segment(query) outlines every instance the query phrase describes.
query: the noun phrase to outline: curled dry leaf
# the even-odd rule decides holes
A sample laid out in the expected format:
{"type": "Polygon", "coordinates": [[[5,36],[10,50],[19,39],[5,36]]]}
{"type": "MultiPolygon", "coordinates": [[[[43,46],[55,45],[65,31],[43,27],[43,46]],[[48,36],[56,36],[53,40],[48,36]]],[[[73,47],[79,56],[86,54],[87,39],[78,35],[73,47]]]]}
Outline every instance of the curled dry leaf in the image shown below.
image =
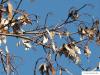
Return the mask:
{"type": "MultiPolygon", "coordinates": [[[[65,47],[61,49],[65,49],[64,52],[65,56],[70,58],[71,60],[75,62],[75,64],[79,64],[80,62],[80,56],[79,58],[78,53],[77,55],[74,49],[71,45],[72,44],[64,44],[63,47],[65,47]]],[[[78,49],[77,46],[76,49],[78,49]]],[[[79,48],[79,50],[80,50],[80,49],[79,48]]]]}
{"type": "Polygon", "coordinates": [[[74,51],[79,54],[81,54],[80,48],[78,46],[74,45],[74,46],[70,44],[66,44],[65,47],[66,49],[70,51],[74,51]]]}
{"type": "Polygon", "coordinates": [[[73,20],[77,20],[79,17],[78,11],[76,9],[72,8],[71,8],[69,12],[69,17],[73,20]]]}

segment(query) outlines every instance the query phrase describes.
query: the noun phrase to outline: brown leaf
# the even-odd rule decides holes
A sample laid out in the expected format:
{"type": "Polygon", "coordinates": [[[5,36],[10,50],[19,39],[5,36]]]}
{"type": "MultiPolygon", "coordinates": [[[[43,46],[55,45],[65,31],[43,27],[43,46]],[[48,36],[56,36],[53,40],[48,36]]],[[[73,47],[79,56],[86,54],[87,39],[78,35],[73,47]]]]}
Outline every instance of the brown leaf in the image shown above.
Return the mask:
{"type": "Polygon", "coordinates": [[[21,21],[19,22],[21,22],[26,25],[28,22],[28,24],[32,24],[31,20],[27,17],[30,16],[26,13],[25,13],[21,16],[17,18],[21,21]]]}

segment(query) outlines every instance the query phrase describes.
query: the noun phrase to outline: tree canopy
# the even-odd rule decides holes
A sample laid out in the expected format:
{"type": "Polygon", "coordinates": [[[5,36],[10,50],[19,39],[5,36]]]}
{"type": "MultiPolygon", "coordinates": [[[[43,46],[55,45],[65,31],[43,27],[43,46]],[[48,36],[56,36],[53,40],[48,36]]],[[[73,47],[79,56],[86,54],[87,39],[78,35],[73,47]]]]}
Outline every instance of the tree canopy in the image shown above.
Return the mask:
{"type": "MultiPolygon", "coordinates": [[[[29,13],[23,9],[20,9],[22,4],[23,0],[17,0],[19,1],[13,0],[14,1],[8,0],[1,0],[0,5],[0,66],[2,67],[0,70],[2,69],[5,73],[7,75],[20,75],[17,70],[18,69],[16,65],[22,62],[24,57],[21,57],[11,54],[11,50],[9,48],[9,44],[15,44],[17,48],[18,47],[22,46],[25,51],[33,50],[33,56],[35,55],[34,51],[42,50],[40,51],[45,53],[37,59],[36,60],[33,67],[33,74],[36,75],[40,74],[42,75],[46,74],[47,75],[57,75],[58,72],[60,74],[58,75],[63,75],[63,72],[70,75],[74,75],[73,72],[73,70],[68,70],[70,69],[66,67],[68,66],[63,66],[63,64],[60,64],[61,58],[63,61],[67,60],[68,63],[67,64],[71,63],[74,64],[80,68],[81,70],[88,71],[94,70],[94,67],[98,69],[98,65],[95,66],[90,66],[91,61],[90,61],[92,50],[91,52],[92,45],[90,44],[93,44],[95,48],[95,46],[99,46],[100,44],[100,35],[99,18],[95,17],[96,16],[87,12],[86,13],[80,12],[85,9],[89,9],[91,10],[95,8],[94,4],[88,3],[84,4],[79,7],[74,6],[69,8],[65,18],[62,21],[62,19],[56,23],[54,24],[49,24],[49,16],[50,18],[53,14],[54,16],[54,12],[48,12],[44,17],[44,22],[42,23],[40,22],[41,16],[34,13],[29,13]],[[8,42],[8,39],[10,39],[10,43],[6,43],[8,42]],[[17,39],[15,40],[11,39],[13,38],[17,39]]],[[[98,59],[100,58],[100,54],[95,58],[98,59]]],[[[33,2],[35,1],[31,0],[29,0],[33,2]]],[[[64,62],[62,63],[66,64],[66,62],[64,62]]],[[[34,60],[33,58],[32,62],[34,60]]]]}

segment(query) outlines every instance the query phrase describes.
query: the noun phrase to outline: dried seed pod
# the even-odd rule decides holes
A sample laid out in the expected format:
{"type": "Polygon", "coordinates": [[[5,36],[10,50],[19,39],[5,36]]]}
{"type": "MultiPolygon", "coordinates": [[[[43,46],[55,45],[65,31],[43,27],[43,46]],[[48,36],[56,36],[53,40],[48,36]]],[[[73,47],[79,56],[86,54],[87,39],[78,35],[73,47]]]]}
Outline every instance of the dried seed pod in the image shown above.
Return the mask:
{"type": "Polygon", "coordinates": [[[45,75],[49,75],[49,68],[47,64],[45,62],[43,65],[42,63],[39,67],[39,70],[42,75],[45,73],[47,74],[45,75]]]}
{"type": "Polygon", "coordinates": [[[77,20],[79,17],[78,11],[75,9],[70,9],[69,13],[69,17],[73,20],[77,20]]]}
{"type": "Polygon", "coordinates": [[[77,20],[79,17],[79,11],[88,5],[90,4],[86,4],[84,5],[78,9],[77,9],[74,7],[72,7],[69,11],[69,17],[73,20],[77,20]]]}

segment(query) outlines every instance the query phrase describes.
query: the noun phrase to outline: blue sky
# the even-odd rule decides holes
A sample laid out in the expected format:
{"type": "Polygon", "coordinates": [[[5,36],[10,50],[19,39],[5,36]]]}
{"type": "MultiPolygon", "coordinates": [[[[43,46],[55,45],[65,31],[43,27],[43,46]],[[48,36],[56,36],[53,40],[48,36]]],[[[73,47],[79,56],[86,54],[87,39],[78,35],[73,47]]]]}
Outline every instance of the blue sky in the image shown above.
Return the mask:
{"type": "MultiPolygon", "coordinates": [[[[66,19],[67,17],[68,11],[70,7],[74,6],[78,8],[79,8],[83,5],[87,3],[93,4],[95,6],[94,8],[88,7],[85,8],[80,11],[82,13],[87,13],[91,14],[100,19],[100,0],[35,0],[34,2],[30,2],[27,0],[23,0],[22,4],[20,8],[20,9],[24,9],[29,13],[33,13],[39,15],[41,19],[40,18],[40,23],[43,24],[44,24],[44,20],[46,15],[48,12],[52,12],[53,14],[54,15],[50,16],[47,22],[49,25],[53,25],[56,24],[62,20],[66,19]]],[[[21,47],[17,48],[15,42],[17,41],[16,38],[11,38],[11,36],[8,40],[9,49],[11,53],[17,55],[15,56],[19,56],[23,58],[23,60],[20,65],[19,64],[17,69],[19,73],[19,75],[33,75],[34,64],[37,59],[42,56],[44,56],[44,53],[42,48],[41,47],[37,47],[37,49],[32,49],[29,51],[25,51],[23,47],[21,47]]],[[[81,75],[81,69],[74,64],[73,63],[69,63],[65,57],[63,56],[58,60],[61,60],[60,64],[63,64],[63,66],[68,68],[74,75],[81,75]]],[[[96,58],[99,54],[100,56],[100,46],[98,46],[93,42],[90,46],[92,53],[90,60],[91,61],[90,66],[95,65],[96,65],[96,63],[100,61],[100,60],[96,58]]],[[[87,58],[82,61],[86,63],[87,58]]],[[[0,72],[0,75],[5,75],[3,74],[5,73],[1,74],[3,72],[0,72]]],[[[65,73],[63,73],[63,75],[68,75],[65,73]]],[[[59,39],[58,42],[60,43],[59,39]]],[[[58,75],[58,74],[59,73],[55,74],[58,75]]]]}

